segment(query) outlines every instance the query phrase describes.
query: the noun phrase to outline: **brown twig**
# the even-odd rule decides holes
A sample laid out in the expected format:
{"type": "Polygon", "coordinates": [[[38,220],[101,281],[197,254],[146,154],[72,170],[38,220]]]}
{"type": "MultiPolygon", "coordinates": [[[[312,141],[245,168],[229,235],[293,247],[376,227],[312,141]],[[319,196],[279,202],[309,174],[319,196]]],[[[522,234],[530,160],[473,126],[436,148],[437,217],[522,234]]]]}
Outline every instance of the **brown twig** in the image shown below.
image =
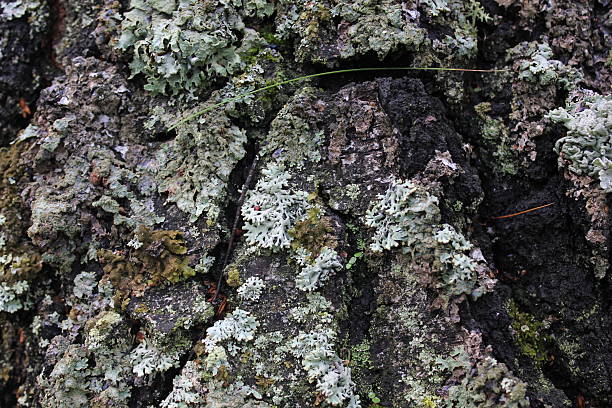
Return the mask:
{"type": "Polygon", "coordinates": [[[211,302],[217,298],[221,286],[224,269],[227,265],[232,251],[235,238],[235,234],[240,220],[241,208],[244,202],[245,198],[259,161],[259,155],[256,155],[250,168],[246,179],[243,185],[239,199],[237,204],[237,208],[226,252],[224,258],[217,284],[216,290],[211,302]]]}

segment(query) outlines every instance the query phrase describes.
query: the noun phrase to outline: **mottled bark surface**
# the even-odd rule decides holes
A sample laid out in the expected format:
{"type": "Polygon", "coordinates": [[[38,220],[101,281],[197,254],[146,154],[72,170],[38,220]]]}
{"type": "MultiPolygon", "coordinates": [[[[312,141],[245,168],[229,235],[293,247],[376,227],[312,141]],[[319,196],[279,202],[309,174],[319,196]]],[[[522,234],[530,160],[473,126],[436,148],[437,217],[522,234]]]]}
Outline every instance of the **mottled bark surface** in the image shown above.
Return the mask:
{"type": "Polygon", "coordinates": [[[609,240],[612,181],[611,13],[609,1],[404,0],[178,0],[84,1],[0,0],[0,407],[8,407],[546,407],[604,408],[612,405],[612,277],[609,240]],[[283,80],[333,69],[402,66],[498,69],[494,72],[430,71],[366,71],[326,76],[284,85],[216,107],[174,127],[178,120],[222,101],[283,80]]]}

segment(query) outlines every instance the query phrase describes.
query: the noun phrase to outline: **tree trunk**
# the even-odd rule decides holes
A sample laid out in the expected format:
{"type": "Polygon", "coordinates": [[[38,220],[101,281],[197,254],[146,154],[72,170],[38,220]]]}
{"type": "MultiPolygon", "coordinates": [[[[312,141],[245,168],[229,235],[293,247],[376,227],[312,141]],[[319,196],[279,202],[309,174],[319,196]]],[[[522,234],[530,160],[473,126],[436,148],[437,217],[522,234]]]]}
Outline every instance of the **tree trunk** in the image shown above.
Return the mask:
{"type": "Polygon", "coordinates": [[[612,405],[612,323],[609,210],[612,188],[611,13],[608,0],[419,0],[124,0],[0,0],[0,300],[0,406],[5,407],[544,407],[604,408],[612,405]]]}

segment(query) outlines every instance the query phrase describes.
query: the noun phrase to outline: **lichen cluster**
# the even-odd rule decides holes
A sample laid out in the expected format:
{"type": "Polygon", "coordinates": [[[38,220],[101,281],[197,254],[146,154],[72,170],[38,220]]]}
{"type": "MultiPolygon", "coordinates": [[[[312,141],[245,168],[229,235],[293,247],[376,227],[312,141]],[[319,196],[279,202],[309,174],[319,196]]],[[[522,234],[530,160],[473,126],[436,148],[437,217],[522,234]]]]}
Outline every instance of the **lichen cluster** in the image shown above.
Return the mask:
{"type": "Polygon", "coordinates": [[[380,252],[401,246],[403,252],[408,252],[410,248],[425,238],[431,224],[437,221],[439,217],[438,201],[437,197],[430,195],[428,191],[420,186],[410,181],[403,182],[399,180],[389,187],[384,195],[379,195],[377,200],[366,213],[365,222],[367,226],[375,228],[375,233],[369,248],[373,251],[380,252]]]}
{"type": "MultiPolygon", "coordinates": [[[[195,222],[203,215],[210,225],[214,224],[218,217],[225,196],[227,183],[231,172],[236,164],[245,154],[246,132],[233,124],[227,116],[216,112],[211,112],[196,120],[178,127],[176,137],[169,142],[162,144],[155,153],[156,161],[149,166],[158,184],[157,188],[160,193],[167,193],[166,203],[173,203],[188,216],[190,222],[195,222]]],[[[171,120],[164,120],[163,109],[154,109],[153,113],[167,125],[171,120]]]]}
{"type": "Polygon", "coordinates": [[[202,2],[193,0],[173,1],[139,0],[130,2],[130,9],[124,16],[121,36],[116,45],[123,50],[130,50],[133,54],[133,59],[130,65],[132,76],[142,73],[147,78],[146,90],[156,93],[195,96],[201,88],[209,84],[214,78],[231,76],[241,70],[245,66],[240,54],[252,47],[239,11],[240,9],[247,15],[268,16],[273,10],[270,4],[260,1],[234,1],[223,0],[202,2]]]}
{"type": "Polygon", "coordinates": [[[563,124],[567,130],[567,135],[557,140],[555,144],[555,151],[559,156],[560,165],[565,166],[573,173],[580,176],[587,176],[599,181],[600,188],[608,193],[612,192],[612,97],[598,94],[587,90],[579,90],[568,97],[568,105],[564,108],[558,108],[549,112],[548,117],[554,122],[563,124]]]}
{"type": "Polygon", "coordinates": [[[355,408],[360,407],[359,397],[355,395],[353,390],[355,385],[351,378],[351,369],[345,366],[334,350],[335,334],[330,330],[320,330],[306,333],[301,332],[294,338],[290,344],[292,354],[302,359],[302,364],[312,382],[316,379],[316,389],[325,397],[325,401],[332,405],[336,406],[346,401],[346,408],[355,408]]]}
{"type": "Polygon", "coordinates": [[[422,260],[430,259],[430,268],[440,276],[441,281],[438,286],[445,289],[449,295],[468,294],[476,298],[492,288],[495,282],[486,276],[486,268],[483,257],[463,235],[447,224],[440,224],[440,211],[438,207],[438,198],[428,192],[426,188],[412,181],[393,181],[385,193],[378,196],[378,200],[372,205],[366,214],[365,224],[375,229],[370,248],[374,253],[399,247],[403,253],[422,260]]]}
{"type": "Polygon", "coordinates": [[[289,247],[292,237],[288,234],[294,222],[303,216],[309,205],[306,200],[308,195],[302,191],[291,189],[289,183],[291,178],[282,165],[271,162],[262,172],[263,177],[259,180],[253,191],[249,192],[242,208],[242,215],[245,221],[245,237],[248,243],[263,248],[276,249],[289,247]]]}
{"type": "Polygon", "coordinates": [[[420,51],[427,60],[433,58],[464,59],[474,57],[477,49],[476,33],[476,22],[490,20],[489,16],[477,1],[430,1],[421,3],[421,7],[434,23],[450,27],[453,31],[439,39],[429,39],[423,24],[424,17],[418,11],[407,9],[407,5],[399,1],[389,0],[374,2],[367,0],[330,2],[320,0],[303,3],[284,1],[278,2],[276,22],[278,36],[282,39],[294,41],[297,61],[309,61],[334,65],[339,60],[365,55],[375,55],[382,60],[393,52],[402,51],[420,51]]]}
{"type": "MultiPolygon", "coordinates": [[[[271,155],[279,161],[285,163],[289,166],[302,166],[304,162],[318,163],[321,159],[320,147],[324,139],[321,130],[316,127],[315,119],[317,115],[313,108],[317,105],[316,98],[318,93],[314,88],[304,87],[295,95],[291,99],[278,113],[271,124],[270,131],[265,137],[265,141],[261,149],[261,153],[271,155]]],[[[317,102],[322,105],[323,101],[317,102]]]]}
{"type": "Polygon", "coordinates": [[[336,251],[328,247],[324,247],[316,257],[306,250],[298,251],[297,260],[302,267],[296,278],[296,285],[298,289],[305,291],[313,291],[327,281],[332,273],[342,268],[342,263],[339,262],[339,258],[336,251]]]}
{"type": "Polygon", "coordinates": [[[558,83],[567,89],[572,89],[581,75],[574,69],[553,58],[554,54],[548,43],[528,43],[524,42],[509,50],[508,55],[509,58],[519,55],[524,58],[519,67],[518,79],[542,85],[558,83]]]}
{"type": "Polygon", "coordinates": [[[127,358],[130,348],[128,327],[119,314],[112,312],[103,312],[89,321],[84,344],[55,343],[49,346],[49,351],[56,356],[53,362],[53,368],[48,375],[40,375],[37,380],[42,393],[42,406],[46,408],[58,408],[69,404],[76,407],[101,407],[111,403],[124,407],[130,396],[130,387],[127,380],[131,375],[131,367],[127,358]]]}
{"type": "Polygon", "coordinates": [[[0,15],[0,19],[5,19],[9,21],[22,18],[27,16],[31,32],[40,32],[47,27],[47,20],[49,16],[49,7],[45,2],[38,0],[6,0],[0,2],[0,8],[2,12],[0,15]]]}

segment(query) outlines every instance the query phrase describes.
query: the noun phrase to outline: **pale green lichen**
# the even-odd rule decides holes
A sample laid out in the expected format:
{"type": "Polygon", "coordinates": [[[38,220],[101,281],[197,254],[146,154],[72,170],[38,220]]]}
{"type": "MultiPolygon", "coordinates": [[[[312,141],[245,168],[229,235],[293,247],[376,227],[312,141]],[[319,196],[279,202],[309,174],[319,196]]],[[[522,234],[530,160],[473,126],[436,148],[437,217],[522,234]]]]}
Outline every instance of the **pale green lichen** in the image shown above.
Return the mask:
{"type": "Polygon", "coordinates": [[[29,285],[27,281],[19,281],[9,284],[5,282],[0,282],[0,312],[4,312],[13,313],[19,310],[29,307],[30,303],[21,299],[22,295],[26,293],[29,289],[29,285]]]}
{"type": "Polygon", "coordinates": [[[322,62],[331,66],[338,58],[347,58],[374,52],[380,60],[401,47],[416,51],[425,40],[426,30],[419,28],[416,23],[405,17],[405,12],[400,2],[393,0],[374,2],[368,0],[348,1],[338,1],[331,4],[325,1],[296,2],[287,0],[281,0],[277,7],[276,31],[282,40],[295,39],[297,61],[322,62]],[[342,39],[337,38],[336,27],[342,27],[342,39]]]}
{"type": "Polygon", "coordinates": [[[377,201],[368,210],[365,217],[365,224],[376,229],[369,248],[376,252],[392,249],[401,245],[404,252],[408,252],[411,247],[425,238],[424,233],[427,233],[431,224],[437,221],[439,217],[438,201],[437,197],[430,195],[426,189],[410,181],[394,181],[384,195],[378,195],[377,201]]]}
{"type": "Polygon", "coordinates": [[[226,387],[219,381],[212,381],[207,384],[208,388],[206,408],[229,407],[252,408],[276,408],[276,406],[271,405],[261,400],[263,396],[257,391],[256,387],[245,384],[242,380],[237,380],[226,387]]]}
{"type": "MultiPolygon", "coordinates": [[[[70,238],[74,237],[81,231],[82,225],[78,220],[76,208],[84,205],[83,202],[89,200],[91,206],[113,215],[113,222],[118,225],[125,225],[134,229],[140,225],[153,226],[166,218],[155,214],[155,207],[150,196],[151,192],[145,189],[135,189],[134,186],[144,186],[149,180],[148,176],[137,173],[125,167],[125,164],[114,158],[114,153],[105,147],[101,146],[89,150],[88,160],[72,156],[65,164],[65,173],[50,181],[48,185],[40,186],[32,205],[32,224],[28,230],[28,234],[41,245],[54,239],[62,234],[70,238]],[[100,194],[91,188],[92,172],[97,179],[104,180],[107,187],[104,194],[100,194]],[[130,206],[120,205],[119,201],[127,203],[130,206]]],[[[72,254],[67,250],[63,259],[67,264],[71,259],[72,254]]]]}
{"type": "Polygon", "coordinates": [[[249,341],[254,339],[255,331],[259,325],[257,319],[248,312],[241,309],[237,309],[222,320],[218,321],[206,331],[207,335],[204,342],[208,351],[220,343],[224,343],[230,353],[234,354],[241,348],[233,342],[242,342],[249,341]]]}
{"type": "MultiPolygon", "coordinates": [[[[113,222],[118,225],[124,224],[132,228],[142,225],[152,226],[164,221],[165,217],[155,214],[153,200],[149,197],[153,191],[148,185],[153,181],[147,175],[125,168],[124,164],[114,158],[114,153],[108,150],[100,150],[96,155],[91,154],[96,176],[105,180],[108,192],[90,204],[94,207],[98,207],[107,212],[113,214],[113,222]],[[127,201],[131,207],[129,213],[117,201],[127,201]],[[138,186],[138,194],[144,198],[138,198],[136,192],[131,189],[132,184],[138,186]]],[[[120,151],[120,147],[114,149],[120,151]]]]}
{"type": "Polygon", "coordinates": [[[38,382],[41,392],[41,405],[45,408],[60,408],[68,405],[81,408],[90,407],[115,406],[125,406],[131,394],[128,380],[131,376],[131,368],[126,357],[130,350],[129,330],[125,322],[120,315],[114,312],[102,312],[89,322],[85,335],[85,344],[80,345],[74,344],[70,345],[61,353],[61,357],[50,373],[38,375],[38,382]]]}
{"type": "Polygon", "coordinates": [[[327,324],[332,323],[332,316],[329,312],[332,308],[332,303],[319,293],[315,292],[311,292],[306,294],[307,302],[304,306],[297,306],[291,309],[290,313],[290,317],[298,323],[306,323],[316,318],[320,323],[327,324]]]}
{"type": "MultiPolygon", "coordinates": [[[[0,21],[3,19],[9,21],[21,18],[27,15],[31,33],[40,32],[47,28],[47,21],[49,17],[49,6],[46,2],[38,0],[17,0],[13,1],[0,1],[0,9],[3,13],[0,13],[0,21]]],[[[0,58],[2,55],[2,51],[0,51],[0,58]]]]}
{"type": "Polygon", "coordinates": [[[178,366],[180,354],[178,350],[176,350],[172,353],[162,350],[144,341],[130,353],[129,358],[132,365],[132,371],[139,377],[152,374],[152,373],[163,372],[174,366],[178,366]]]}
{"type": "Polygon", "coordinates": [[[307,196],[305,192],[289,188],[290,175],[285,171],[283,166],[272,162],[262,172],[263,176],[258,182],[254,190],[249,192],[241,211],[245,221],[245,238],[248,243],[263,248],[276,249],[289,247],[291,240],[289,231],[295,221],[304,215],[309,206],[306,200],[307,196]]]}
{"type": "Polygon", "coordinates": [[[41,6],[41,2],[37,0],[16,0],[18,1],[0,2],[0,6],[2,6],[3,10],[2,16],[10,20],[22,17],[28,12],[32,10],[35,10],[41,6]]]}
{"type": "Polygon", "coordinates": [[[40,136],[40,128],[37,126],[30,124],[23,131],[19,132],[19,134],[16,140],[12,143],[17,143],[32,138],[36,138],[40,136]]]}
{"type": "Polygon", "coordinates": [[[487,276],[487,268],[483,255],[463,235],[447,224],[440,224],[440,211],[437,204],[439,200],[424,187],[412,181],[393,180],[385,194],[380,194],[377,199],[366,212],[365,224],[376,229],[369,248],[376,253],[399,247],[404,254],[408,254],[418,262],[427,262],[439,281],[435,286],[443,290],[448,295],[457,295],[468,294],[475,298],[492,289],[496,281],[487,276]]]}
{"type": "Polygon", "coordinates": [[[347,31],[348,40],[344,48],[340,50],[340,54],[344,59],[356,55],[363,55],[369,52],[375,52],[379,59],[383,59],[391,52],[402,46],[406,48],[416,50],[423,43],[425,36],[425,31],[407,21],[401,3],[393,0],[384,0],[377,2],[366,0],[358,0],[349,2],[341,1],[331,9],[332,16],[341,18],[350,24],[347,31]]]}
{"type": "Polygon", "coordinates": [[[463,340],[468,343],[463,346],[456,347],[444,355],[435,356],[428,351],[422,351],[420,356],[428,360],[427,365],[428,369],[427,376],[431,378],[446,377],[445,393],[442,394],[422,385],[417,378],[404,377],[402,381],[408,385],[411,391],[404,396],[411,406],[422,407],[455,408],[455,407],[478,408],[484,407],[491,408],[524,408],[529,406],[529,400],[526,395],[527,389],[527,384],[516,377],[504,364],[499,362],[489,355],[489,351],[481,349],[481,336],[471,331],[463,340]]]}
{"type": "Polygon", "coordinates": [[[442,12],[446,12],[450,11],[447,0],[422,0],[421,3],[425,6],[427,11],[433,16],[438,16],[442,12]]]}
{"type": "Polygon", "coordinates": [[[307,373],[310,381],[316,381],[316,388],[325,397],[325,401],[335,406],[347,401],[347,407],[356,408],[360,406],[359,396],[354,393],[355,385],[351,377],[351,369],[345,366],[334,350],[335,334],[331,329],[321,329],[310,332],[301,332],[290,342],[291,352],[295,357],[301,358],[303,367],[307,373]]]}
{"type": "Polygon", "coordinates": [[[239,7],[241,12],[250,17],[260,17],[260,18],[269,16],[274,13],[274,1],[269,2],[265,0],[223,0],[223,4],[231,4],[235,6],[235,7],[239,7]]]}
{"type": "Polygon", "coordinates": [[[462,234],[457,232],[451,225],[443,224],[441,229],[437,230],[434,235],[436,241],[442,251],[438,251],[439,261],[443,266],[443,274],[442,278],[446,284],[447,289],[454,295],[469,294],[476,298],[483,294],[486,290],[486,288],[478,284],[478,275],[477,271],[479,267],[478,261],[483,261],[482,254],[473,252],[474,247],[462,234]]]}
{"type": "Polygon", "coordinates": [[[464,365],[461,362],[459,366],[451,365],[454,369],[462,369],[466,374],[459,384],[449,387],[448,396],[442,405],[443,407],[488,408],[500,407],[507,408],[522,408],[529,407],[529,401],[526,395],[528,385],[512,375],[506,366],[493,358],[487,356],[473,364],[464,365]]]}
{"type": "Polygon", "coordinates": [[[173,388],[171,392],[161,403],[161,408],[190,408],[203,407],[206,401],[203,397],[206,393],[206,389],[201,378],[202,375],[195,362],[189,360],[183,368],[180,375],[174,378],[173,383],[173,388]]]}
{"type": "Polygon", "coordinates": [[[143,73],[148,81],[144,88],[154,93],[187,94],[195,96],[200,88],[207,85],[216,77],[228,77],[242,69],[245,65],[240,57],[239,47],[249,48],[249,44],[244,44],[244,36],[245,27],[237,7],[243,6],[245,14],[264,16],[272,12],[271,5],[261,1],[239,1],[220,0],[203,2],[194,0],[167,1],[150,0],[132,0],[122,23],[122,32],[117,44],[120,49],[133,51],[133,59],[130,66],[132,76],[143,73]]]}
{"type": "Polygon", "coordinates": [[[560,61],[553,59],[553,51],[547,43],[528,42],[523,42],[508,51],[508,57],[511,58],[517,56],[524,58],[519,67],[518,79],[542,85],[555,84],[559,84],[563,86],[567,89],[572,89],[581,77],[578,71],[573,68],[567,66],[560,61]]]}
{"type": "Polygon", "coordinates": [[[607,193],[612,192],[612,96],[604,96],[588,90],[579,90],[570,95],[566,108],[558,108],[549,112],[548,117],[554,122],[563,124],[567,130],[567,135],[559,139],[555,144],[555,151],[560,157],[560,165],[565,166],[573,173],[580,176],[588,176],[599,181],[600,187],[607,193]]]}
{"type": "MultiPolygon", "coordinates": [[[[446,35],[440,40],[434,39],[432,43],[433,49],[440,55],[448,61],[454,59],[464,60],[472,58],[476,56],[477,52],[478,39],[477,22],[485,22],[491,20],[491,16],[488,15],[480,3],[476,0],[450,0],[446,2],[449,10],[444,13],[439,13],[433,18],[441,20],[439,22],[453,30],[453,35],[446,35]]],[[[460,93],[461,91],[449,87],[448,91],[454,98],[456,93],[460,93]]],[[[436,4],[440,5],[444,4],[434,0],[436,4]]]]}
{"type": "MultiPolygon", "coordinates": [[[[30,284],[33,279],[42,267],[39,255],[32,253],[30,254],[26,253],[19,255],[15,253],[8,252],[0,246],[0,312],[4,312],[13,313],[19,310],[29,309],[32,305],[32,298],[30,294],[31,289],[30,284]]],[[[0,234],[0,241],[4,242],[4,235],[0,234]]]]}
{"type": "Polygon", "coordinates": [[[200,258],[200,259],[194,268],[195,272],[201,275],[203,275],[209,272],[210,268],[213,266],[215,259],[214,257],[206,255],[205,255],[200,258]]]}
{"type": "Polygon", "coordinates": [[[93,290],[97,284],[96,274],[93,272],[81,272],[74,278],[74,284],[73,295],[80,299],[87,298],[92,294],[93,290]]]}
{"type": "MultiPolygon", "coordinates": [[[[209,223],[214,224],[225,201],[226,187],[231,172],[236,164],[245,154],[246,132],[230,122],[226,115],[213,111],[176,128],[177,136],[171,141],[163,144],[156,153],[156,161],[149,166],[157,178],[159,192],[168,194],[166,202],[175,203],[178,208],[189,216],[189,222],[196,222],[203,214],[209,223]]],[[[163,114],[163,108],[153,109],[154,117],[150,125],[159,119],[165,122],[171,122],[172,118],[163,114]]]]}
{"type": "Polygon", "coordinates": [[[270,154],[280,162],[285,162],[290,166],[296,166],[301,167],[303,163],[307,161],[316,163],[320,161],[321,155],[319,150],[324,141],[323,131],[316,128],[313,120],[315,113],[308,110],[315,102],[317,92],[314,88],[306,87],[295,95],[291,99],[281,110],[272,122],[270,130],[261,149],[263,154],[270,154]]]}

